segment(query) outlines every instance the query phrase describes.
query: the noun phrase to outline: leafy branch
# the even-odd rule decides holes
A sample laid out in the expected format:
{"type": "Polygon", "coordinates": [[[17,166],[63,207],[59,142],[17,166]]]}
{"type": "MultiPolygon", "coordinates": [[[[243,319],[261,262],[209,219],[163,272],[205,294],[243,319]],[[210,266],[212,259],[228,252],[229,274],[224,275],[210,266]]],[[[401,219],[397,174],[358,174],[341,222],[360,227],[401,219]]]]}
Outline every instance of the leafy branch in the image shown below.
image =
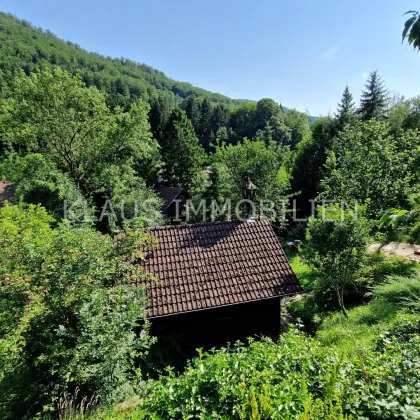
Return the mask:
{"type": "Polygon", "coordinates": [[[417,11],[412,11],[412,10],[405,13],[404,15],[411,14],[413,15],[405,22],[404,29],[402,33],[402,43],[407,38],[409,45],[413,45],[414,49],[420,50],[420,13],[417,11]]]}

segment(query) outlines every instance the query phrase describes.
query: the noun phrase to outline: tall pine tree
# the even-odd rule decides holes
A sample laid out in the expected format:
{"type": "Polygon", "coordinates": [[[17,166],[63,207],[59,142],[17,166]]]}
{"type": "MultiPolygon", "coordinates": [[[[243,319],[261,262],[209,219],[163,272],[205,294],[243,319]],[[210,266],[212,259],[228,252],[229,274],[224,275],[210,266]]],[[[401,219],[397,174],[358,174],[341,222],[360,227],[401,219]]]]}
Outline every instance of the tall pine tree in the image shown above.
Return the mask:
{"type": "Polygon", "coordinates": [[[343,93],[341,101],[337,107],[337,111],[335,115],[338,123],[339,129],[343,129],[345,125],[350,124],[355,120],[356,112],[355,102],[354,102],[352,93],[350,91],[348,85],[347,85],[343,93]]]}
{"type": "Polygon", "coordinates": [[[192,192],[199,181],[202,170],[201,166],[204,158],[204,151],[195,135],[193,127],[185,112],[176,107],[172,112],[162,134],[161,142],[163,159],[165,163],[165,175],[170,185],[184,188],[188,192],[192,192]]]}
{"type": "Polygon", "coordinates": [[[194,95],[189,95],[185,102],[185,111],[188,117],[191,121],[193,125],[194,129],[196,133],[198,132],[200,123],[201,115],[201,101],[194,95]]]}
{"type": "Polygon", "coordinates": [[[363,120],[380,119],[384,117],[386,113],[388,104],[388,93],[385,87],[382,79],[376,71],[370,73],[370,75],[365,86],[366,90],[362,91],[361,102],[359,112],[361,115],[363,120]]]}
{"type": "Polygon", "coordinates": [[[159,140],[162,131],[169,117],[172,107],[173,107],[168,98],[164,96],[158,96],[157,98],[153,98],[150,102],[151,105],[149,113],[149,120],[151,128],[152,133],[154,138],[159,140]]]}
{"type": "Polygon", "coordinates": [[[206,152],[210,151],[210,145],[212,137],[212,124],[213,107],[210,101],[206,98],[202,101],[201,110],[201,116],[199,125],[199,129],[197,133],[200,139],[201,143],[204,148],[206,152]]]}

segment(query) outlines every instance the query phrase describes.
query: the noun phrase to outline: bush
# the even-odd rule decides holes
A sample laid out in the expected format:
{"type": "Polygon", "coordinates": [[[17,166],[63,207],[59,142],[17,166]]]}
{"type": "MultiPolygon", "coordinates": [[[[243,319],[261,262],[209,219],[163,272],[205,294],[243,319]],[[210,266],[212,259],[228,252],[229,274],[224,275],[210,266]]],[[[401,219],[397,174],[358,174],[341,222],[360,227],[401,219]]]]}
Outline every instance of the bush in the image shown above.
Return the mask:
{"type": "Polygon", "coordinates": [[[350,285],[355,284],[359,270],[362,266],[365,256],[368,233],[368,222],[362,217],[334,206],[329,208],[318,207],[318,217],[309,219],[307,234],[307,246],[304,255],[308,264],[312,266],[320,275],[316,288],[325,294],[329,295],[330,299],[334,298],[345,316],[346,312],[344,304],[344,290],[350,285]]]}
{"type": "Polygon", "coordinates": [[[409,342],[402,342],[392,339],[384,352],[369,351],[365,356],[342,358],[331,349],[321,346],[316,340],[294,332],[289,332],[281,337],[279,345],[267,340],[250,343],[249,347],[238,346],[210,353],[201,354],[191,362],[183,375],[176,376],[169,370],[168,375],[148,385],[141,408],[145,418],[258,419],[379,418],[383,419],[400,418],[415,418],[420,415],[420,399],[418,393],[420,382],[420,371],[418,367],[420,360],[420,336],[413,336],[409,342]]]}
{"type": "Polygon", "coordinates": [[[359,287],[365,292],[373,286],[385,282],[388,277],[393,275],[404,276],[410,276],[416,271],[418,267],[416,263],[405,258],[396,256],[387,256],[379,252],[367,254],[366,259],[358,280],[359,287]]]}
{"type": "Polygon", "coordinates": [[[375,286],[373,289],[373,293],[376,299],[382,300],[399,307],[399,308],[416,313],[420,313],[420,274],[418,273],[413,277],[396,276],[388,278],[388,282],[382,285],[375,286]]]}
{"type": "Polygon", "coordinates": [[[31,206],[22,209],[13,205],[0,209],[0,316],[0,387],[0,418],[29,418],[50,412],[57,412],[60,398],[67,397],[75,399],[76,405],[83,401],[115,401],[131,392],[131,381],[139,377],[140,373],[133,364],[136,359],[142,359],[151,342],[146,323],[138,336],[133,330],[145,313],[144,287],[133,287],[132,282],[144,275],[129,262],[142,257],[136,248],[149,242],[142,233],[124,234],[114,240],[87,228],[73,228],[65,223],[54,230],[50,226],[53,220],[42,207],[31,206]]]}
{"type": "Polygon", "coordinates": [[[410,232],[410,239],[413,243],[418,244],[420,244],[420,222],[419,222],[414,225],[410,232]]]}
{"type": "Polygon", "coordinates": [[[420,335],[420,318],[414,317],[406,317],[399,320],[399,323],[392,328],[385,332],[381,334],[379,338],[376,341],[376,349],[379,351],[385,351],[387,346],[391,343],[393,339],[398,339],[396,340],[407,342],[412,339],[416,335],[420,335]]]}

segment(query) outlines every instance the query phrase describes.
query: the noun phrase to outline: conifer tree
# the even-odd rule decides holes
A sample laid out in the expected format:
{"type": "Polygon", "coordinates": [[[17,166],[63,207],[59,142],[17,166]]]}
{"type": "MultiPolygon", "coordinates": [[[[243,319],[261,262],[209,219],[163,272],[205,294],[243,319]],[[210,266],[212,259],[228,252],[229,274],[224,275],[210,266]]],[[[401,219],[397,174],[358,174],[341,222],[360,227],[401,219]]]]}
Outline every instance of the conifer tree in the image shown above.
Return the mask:
{"type": "Polygon", "coordinates": [[[377,71],[373,71],[369,76],[365,86],[366,90],[362,91],[361,104],[359,111],[363,120],[380,119],[384,117],[387,109],[388,101],[388,93],[385,87],[382,79],[379,75],[377,71]]]}
{"type": "Polygon", "coordinates": [[[162,134],[162,140],[161,142],[163,159],[165,163],[165,175],[170,185],[185,188],[189,193],[193,190],[199,180],[202,168],[201,167],[204,156],[204,151],[195,135],[193,127],[185,112],[176,107],[172,112],[162,134]]]}
{"type": "Polygon", "coordinates": [[[201,110],[201,116],[200,120],[199,129],[197,133],[200,139],[201,143],[205,150],[205,151],[209,151],[210,149],[212,127],[211,122],[212,124],[213,107],[210,101],[206,98],[202,101],[201,110]]]}
{"type": "Polygon", "coordinates": [[[188,117],[191,121],[193,125],[195,132],[198,133],[200,123],[201,113],[201,101],[194,95],[189,95],[186,101],[185,107],[185,111],[188,117]]]}
{"type": "Polygon", "coordinates": [[[157,98],[151,100],[151,105],[149,113],[149,120],[151,128],[152,134],[155,139],[159,139],[162,131],[169,117],[171,109],[171,105],[168,99],[162,96],[158,96],[157,98]]]}
{"type": "Polygon", "coordinates": [[[341,101],[337,106],[337,111],[335,115],[338,122],[340,129],[344,127],[346,124],[350,124],[355,119],[356,111],[355,103],[353,99],[353,96],[349,89],[348,84],[343,93],[341,101]]]}

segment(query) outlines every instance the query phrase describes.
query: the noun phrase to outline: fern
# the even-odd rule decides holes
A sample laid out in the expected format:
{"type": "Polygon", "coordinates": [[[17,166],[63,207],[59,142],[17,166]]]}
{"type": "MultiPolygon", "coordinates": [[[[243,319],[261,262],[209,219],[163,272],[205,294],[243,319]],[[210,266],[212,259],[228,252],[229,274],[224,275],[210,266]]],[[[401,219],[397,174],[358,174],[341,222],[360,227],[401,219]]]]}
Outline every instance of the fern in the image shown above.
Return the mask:
{"type": "Polygon", "coordinates": [[[373,294],[375,298],[388,302],[408,311],[413,312],[420,312],[420,272],[417,272],[415,276],[409,277],[396,276],[388,277],[387,283],[373,287],[373,294]]]}

